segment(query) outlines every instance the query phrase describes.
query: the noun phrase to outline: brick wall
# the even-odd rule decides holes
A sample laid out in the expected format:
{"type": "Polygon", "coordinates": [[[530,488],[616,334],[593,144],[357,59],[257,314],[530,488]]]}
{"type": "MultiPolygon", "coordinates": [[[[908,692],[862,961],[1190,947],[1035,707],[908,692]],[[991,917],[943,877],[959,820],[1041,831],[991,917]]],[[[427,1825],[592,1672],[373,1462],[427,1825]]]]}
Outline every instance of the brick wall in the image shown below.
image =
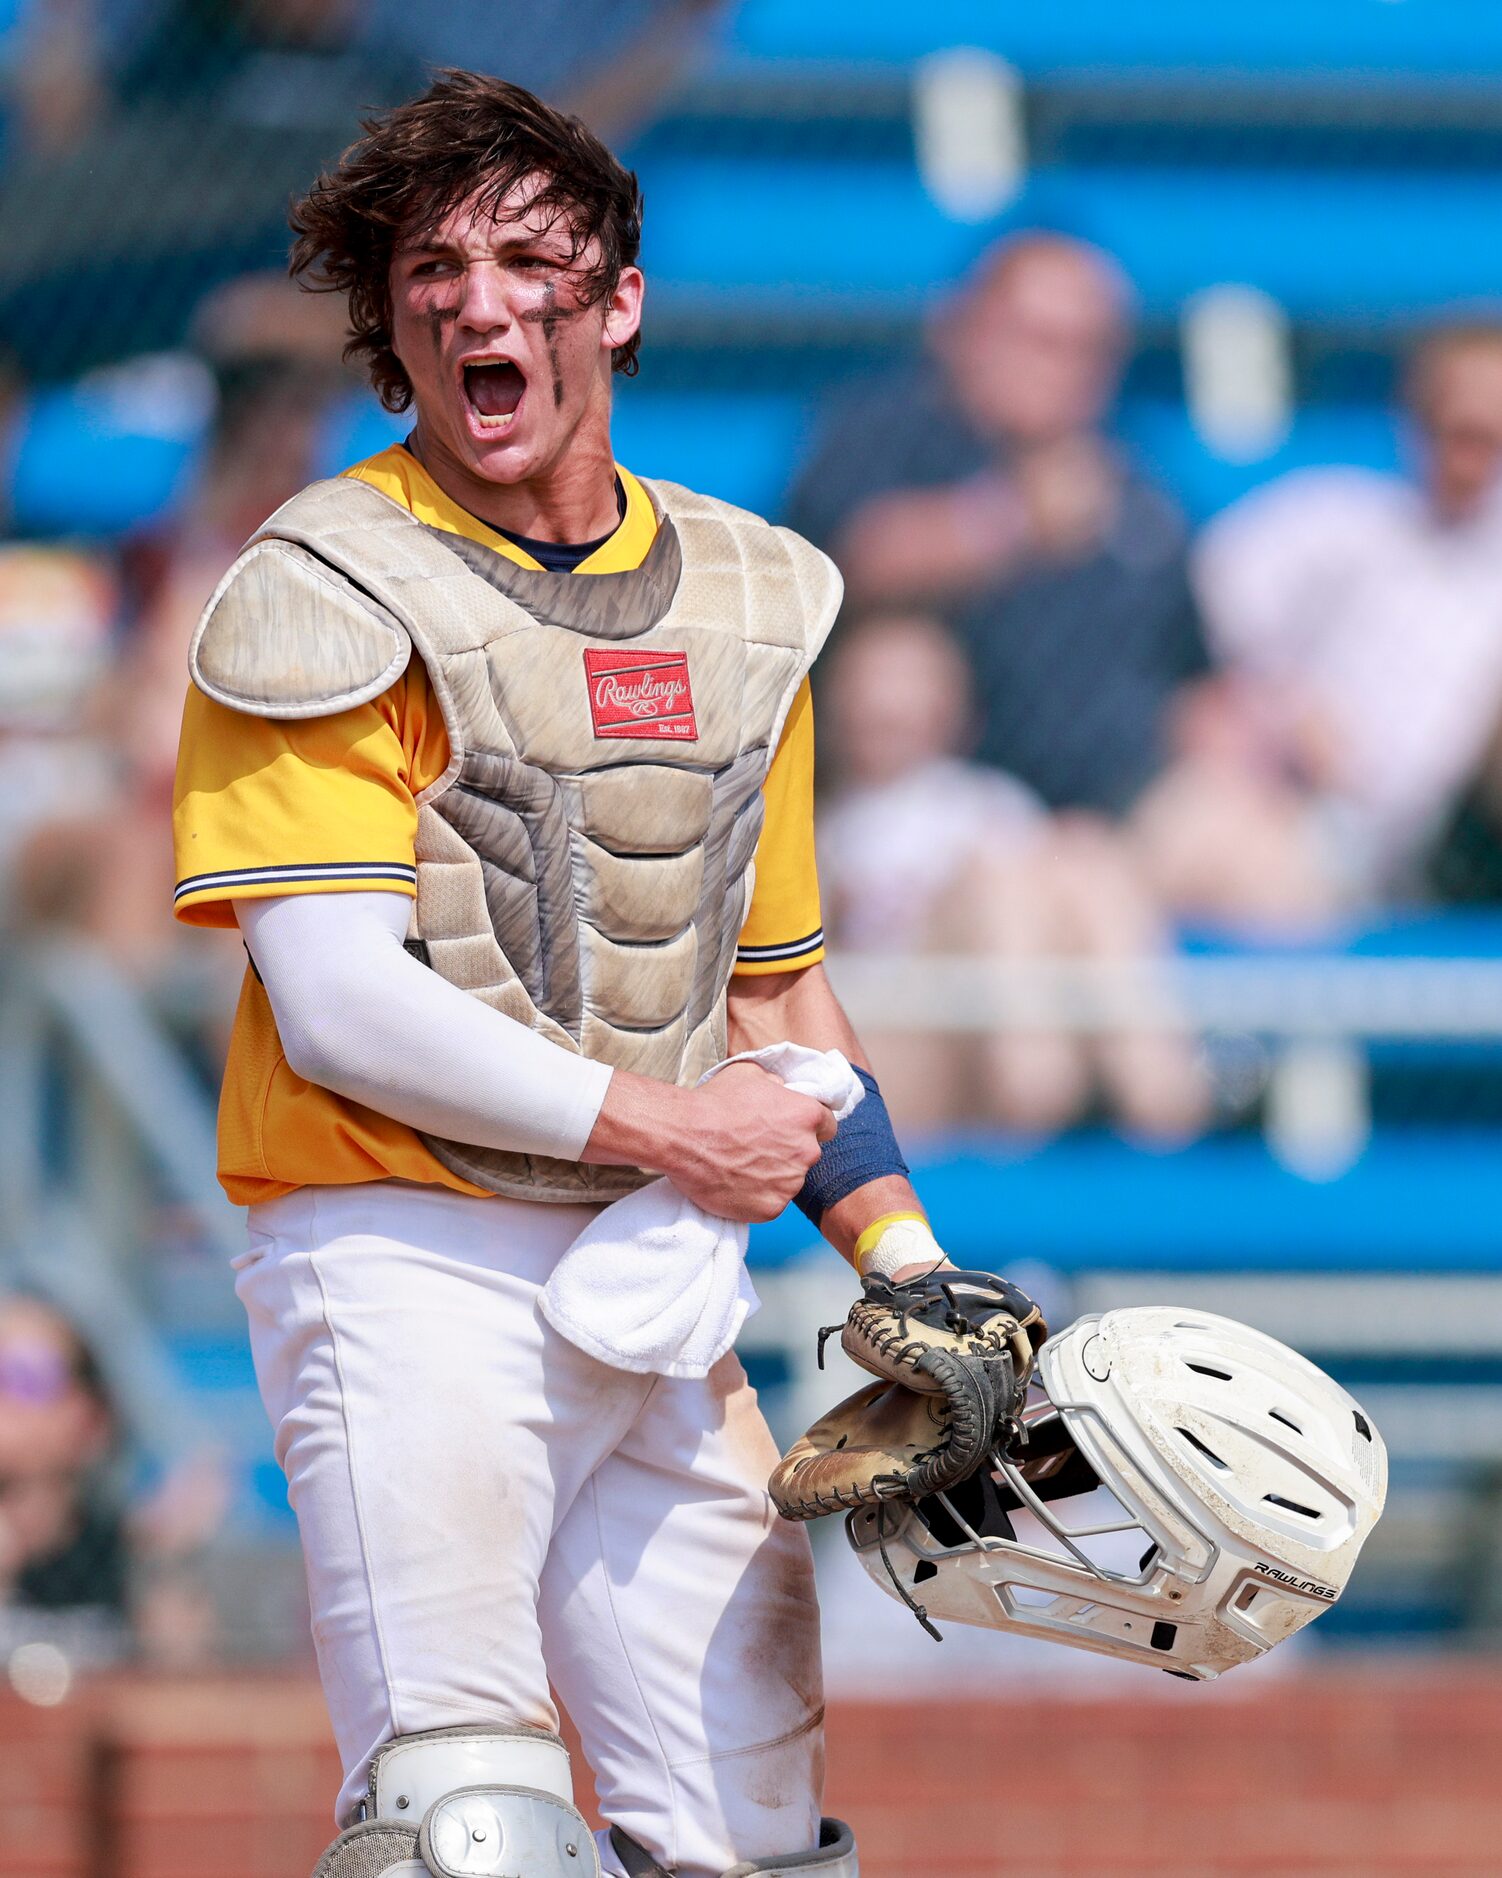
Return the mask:
{"type": "MultiPolygon", "coordinates": [[[[1117,1874],[1439,1874],[1452,1878],[1502,1872],[1502,1668],[1456,1669],[1397,1665],[1207,1689],[1156,1687],[1142,1700],[1029,1699],[1012,1708],[977,1702],[911,1711],[848,1702],[831,1708],[828,1807],[857,1825],[865,1878],[1113,1877],[1117,1874]]],[[[246,1678],[228,1682],[110,1682],[49,1711],[0,1701],[0,1878],[305,1878],[326,1842],[337,1772],[317,1691],[301,1680],[246,1678]]]]}
{"type": "Polygon", "coordinates": [[[93,1816],[86,1800],[92,1771],[92,1740],[77,1709],[46,1710],[0,1699],[0,1874],[7,1878],[91,1878],[93,1816]]]}

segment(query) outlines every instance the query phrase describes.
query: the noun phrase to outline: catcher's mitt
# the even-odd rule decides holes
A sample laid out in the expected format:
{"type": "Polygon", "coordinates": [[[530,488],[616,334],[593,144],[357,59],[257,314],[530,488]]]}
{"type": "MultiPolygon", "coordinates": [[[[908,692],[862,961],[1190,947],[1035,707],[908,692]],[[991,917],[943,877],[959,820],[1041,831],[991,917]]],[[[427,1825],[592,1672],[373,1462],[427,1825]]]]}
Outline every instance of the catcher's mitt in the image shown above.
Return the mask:
{"type": "Polygon", "coordinates": [[[829,1411],[795,1443],[773,1472],[768,1488],[779,1513],[794,1521],[900,1498],[915,1499],[957,1484],[978,1470],[994,1450],[1014,1443],[1035,1351],[1048,1333],[1037,1305],[1015,1286],[988,1272],[944,1267],[901,1283],[868,1277],[840,1332],[842,1349],[879,1379],[829,1411]]]}

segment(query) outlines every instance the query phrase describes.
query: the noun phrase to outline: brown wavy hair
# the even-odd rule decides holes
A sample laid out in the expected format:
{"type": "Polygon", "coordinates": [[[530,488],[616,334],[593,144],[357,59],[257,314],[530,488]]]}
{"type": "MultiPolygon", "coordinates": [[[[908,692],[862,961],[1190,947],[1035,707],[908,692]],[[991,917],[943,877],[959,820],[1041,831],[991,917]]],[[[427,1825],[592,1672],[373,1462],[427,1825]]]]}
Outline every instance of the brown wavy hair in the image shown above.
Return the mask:
{"type": "MultiPolygon", "coordinates": [[[[640,247],[642,200],[637,179],[579,119],[556,110],[520,86],[477,73],[445,68],[420,96],[362,122],[364,136],[292,206],[289,217],[294,236],[288,271],[310,291],[341,292],[347,296],[351,333],[344,356],[362,363],[385,408],[398,413],[411,405],[412,387],[391,346],[390,267],[399,241],[434,226],[456,205],[474,195],[479,213],[492,212],[515,185],[532,174],[546,179],[528,203],[570,229],[574,261],[596,240],[599,259],[578,277],[584,304],[596,304],[612,292],[623,268],[636,262],[640,247]]],[[[612,352],[612,368],[628,376],[638,370],[639,332],[612,352]]]]}

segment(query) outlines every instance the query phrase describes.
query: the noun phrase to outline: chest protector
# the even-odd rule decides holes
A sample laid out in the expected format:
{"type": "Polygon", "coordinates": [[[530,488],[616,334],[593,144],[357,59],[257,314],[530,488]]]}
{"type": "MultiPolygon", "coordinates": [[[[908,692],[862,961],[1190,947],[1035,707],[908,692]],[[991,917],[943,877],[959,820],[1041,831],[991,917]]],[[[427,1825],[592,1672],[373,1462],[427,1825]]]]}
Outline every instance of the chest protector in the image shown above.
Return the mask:
{"type": "MultiPolygon", "coordinates": [[[[451,752],[445,773],[418,797],[417,894],[410,943],[444,979],[569,1051],[659,1079],[688,1085],[725,1052],[725,993],[751,892],[764,780],[788,710],[839,606],[840,580],[831,562],[799,537],[736,508],[670,484],[644,484],[660,519],[657,535],[639,570],[590,576],[527,570],[484,546],[425,524],[363,482],[340,478],[312,484],[271,516],[220,584],[195,632],[190,659],[193,680],[208,697],[242,712],[284,720],[331,715],[379,696],[401,676],[415,646],[443,713],[451,752]]],[[[424,1137],[443,1166],[491,1192],[543,1200],[611,1199],[643,1183],[640,1170],[589,1166],[424,1137]]]]}

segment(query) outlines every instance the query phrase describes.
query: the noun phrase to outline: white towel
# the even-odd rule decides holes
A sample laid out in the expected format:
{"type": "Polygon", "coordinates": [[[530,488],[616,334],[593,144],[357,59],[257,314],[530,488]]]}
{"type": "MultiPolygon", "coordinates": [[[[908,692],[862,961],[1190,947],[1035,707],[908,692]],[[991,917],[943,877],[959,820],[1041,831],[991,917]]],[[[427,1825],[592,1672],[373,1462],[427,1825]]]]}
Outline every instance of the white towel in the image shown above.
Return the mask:
{"type": "MultiPolygon", "coordinates": [[[[540,1309],[551,1325],[582,1350],[616,1369],[679,1378],[702,1378],[733,1345],[743,1323],[760,1306],[744,1263],[749,1227],[710,1215],[686,1198],[665,1178],[661,1178],[605,1208],[565,1251],[540,1295],[540,1309]]],[[[795,1090],[824,1102],[841,1121],[860,1101],[865,1091],[844,1055],[783,1042],[726,1059],[707,1072],[704,1081],[732,1062],[753,1061],[795,1090]]]]}

